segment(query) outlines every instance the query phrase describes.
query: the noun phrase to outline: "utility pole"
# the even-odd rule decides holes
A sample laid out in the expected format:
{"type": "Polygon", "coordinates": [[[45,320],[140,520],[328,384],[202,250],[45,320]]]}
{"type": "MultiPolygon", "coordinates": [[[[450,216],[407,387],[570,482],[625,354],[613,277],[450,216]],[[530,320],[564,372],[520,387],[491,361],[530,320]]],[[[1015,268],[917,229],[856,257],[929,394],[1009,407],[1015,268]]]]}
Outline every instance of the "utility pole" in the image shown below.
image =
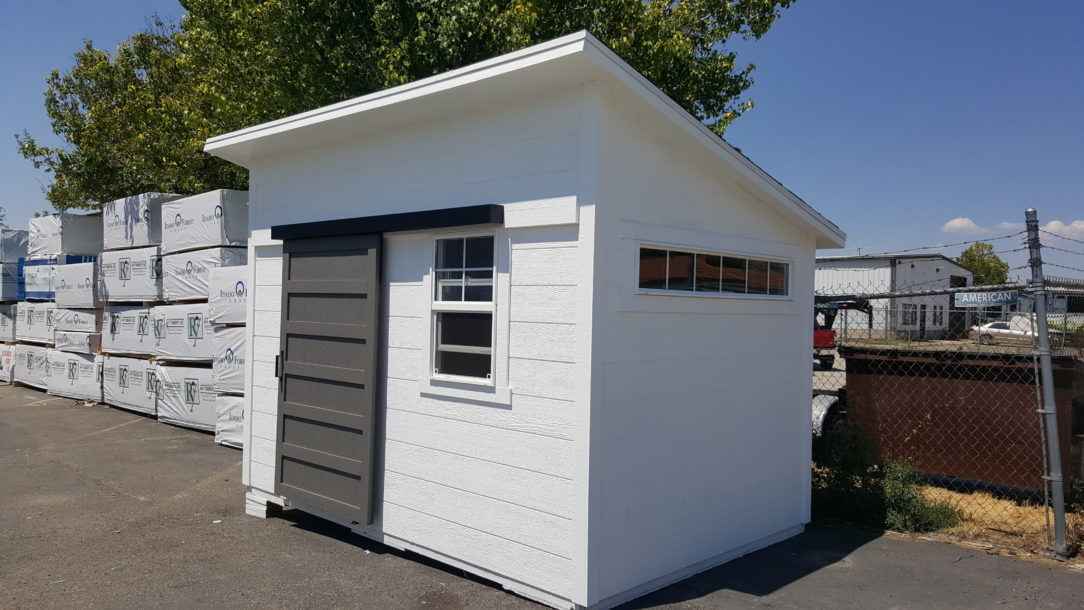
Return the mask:
{"type": "Polygon", "coordinates": [[[1054,514],[1054,539],[1053,552],[1060,558],[1068,558],[1064,489],[1055,397],[1047,313],[1047,293],[1045,288],[1037,212],[1032,207],[1025,211],[1031,280],[1029,290],[1033,296],[1036,317],[1038,340],[1038,353],[1040,364],[1042,407],[1041,411],[1044,422],[1048,471],[1045,478],[1049,484],[1054,514]]]}

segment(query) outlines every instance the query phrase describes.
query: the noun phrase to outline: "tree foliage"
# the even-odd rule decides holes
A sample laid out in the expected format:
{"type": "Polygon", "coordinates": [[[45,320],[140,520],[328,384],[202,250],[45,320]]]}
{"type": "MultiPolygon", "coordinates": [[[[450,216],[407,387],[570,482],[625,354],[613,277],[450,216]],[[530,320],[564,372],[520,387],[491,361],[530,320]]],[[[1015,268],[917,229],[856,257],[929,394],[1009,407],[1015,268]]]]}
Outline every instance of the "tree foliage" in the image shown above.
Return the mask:
{"type": "Polygon", "coordinates": [[[991,244],[982,242],[971,244],[955,261],[972,272],[974,276],[974,285],[993,285],[1006,283],[1008,278],[1009,265],[994,253],[994,249],[991,244]]]}
{"type": "Polygon", "coordinates": [[[58,208],[85,207],[133,193],[154,190],[187,193],[220,187],[245,188],[245,171],[202,153],[203,142],[211,136],[391,87],[586,28],[690,112],[720,133],[753,104],[742,96],[752,83],[753,65],[739,66],[735,54],[724,47],[733,36],[760,38],[792,0],[180,0],[187,13],[176,26],[157,21],[109,54],[87,42],[75,55],[75,66],[65,73],[54,71],[48,79],[44,102],[54,130],[67,144],[62,147],[43,146],[27,132],[17,137],[21,154],[53,175],[47,198],[58,208]]]}

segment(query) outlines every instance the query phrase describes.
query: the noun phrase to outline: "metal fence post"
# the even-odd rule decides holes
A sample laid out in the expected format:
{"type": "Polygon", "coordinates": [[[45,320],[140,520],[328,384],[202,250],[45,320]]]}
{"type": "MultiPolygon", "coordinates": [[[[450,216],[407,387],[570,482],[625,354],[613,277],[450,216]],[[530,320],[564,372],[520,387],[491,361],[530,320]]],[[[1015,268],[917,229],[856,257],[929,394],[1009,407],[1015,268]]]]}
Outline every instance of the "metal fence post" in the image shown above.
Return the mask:
{"type": "Polygon", "coordinates": [[[1038,338],[1038,352],[1040,363],[1043,420],[1045,424],[1048,473],[1046,477],[1050,488],[1054,514],[1054,553],[1060,557],[1065,557],[1069,554],[1066,538],[1066,521],[1064,489],[1053,377],[1047,313],[1047,294],[1044,283],[1039,229],[1036,209],[1030,208],[1025,211],[1031,278],[1029,289],[1033,296],[1038,338]]]}

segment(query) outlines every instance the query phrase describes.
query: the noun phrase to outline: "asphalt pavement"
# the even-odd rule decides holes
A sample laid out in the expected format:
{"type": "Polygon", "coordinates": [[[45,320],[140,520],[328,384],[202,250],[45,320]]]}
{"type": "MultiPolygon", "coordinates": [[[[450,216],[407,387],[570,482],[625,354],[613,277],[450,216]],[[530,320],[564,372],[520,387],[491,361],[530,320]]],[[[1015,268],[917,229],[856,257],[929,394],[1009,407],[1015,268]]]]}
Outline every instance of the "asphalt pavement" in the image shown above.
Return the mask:
{"type": "MultiPolygon", "coordinates": [[[[211,435],[158,423],[151,418],[103,406],[88,406],[25,388],[0,386],[0,607],[5,608],[521,608],[539,606],[451,568],[365,540],[321,519],[286,511],[264,521],[243,514],[239,451],[213,445],[211,435]]],[[[848,528],[812,527],[803,535],[735,561],[631,603],[626,607],[769,608],[1084,608],[1084,572],[1065,565],[997,556],[970,548],[848,528]]]]}

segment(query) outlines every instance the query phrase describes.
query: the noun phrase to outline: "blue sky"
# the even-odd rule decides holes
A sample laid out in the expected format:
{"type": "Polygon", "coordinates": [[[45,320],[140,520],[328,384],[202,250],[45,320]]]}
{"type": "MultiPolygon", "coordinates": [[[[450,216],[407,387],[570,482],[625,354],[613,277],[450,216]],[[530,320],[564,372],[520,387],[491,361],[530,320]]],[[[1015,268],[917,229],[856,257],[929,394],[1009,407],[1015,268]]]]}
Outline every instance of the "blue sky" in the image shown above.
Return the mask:
{"type": "MultiPolygon", "coordinates": [[[[868,252],[961,241],[1002,234],[1022,222],[1024,208],[1033,205],[1055,230],[1084,240],[1084,35],[1084,3],[1067,1],[1026,3],[1002,1],[856,2],[799,0],[761,41],[735,43],[741,61],[756,63],[755,86],[747,93],[757,106],[733,125],[726,137],[777,178],[843,227],[849,235],[849,248],[868,252]]],[[[48,206],[41,189],[47,179],[16,154],[13,134],[24,128],[52,143],[42,103],[43,82],[51,69],[70,67],[72,54],[86,37],[107,49],[146,24],[149,15],[180,16],[180,5],[170,0],[103,0],[99,2],[6,0],[0,20],[0,196],[12,225],[22,226],[34,211],[48,206]]],[[[1084,268],[1084,256],[1049,254],[1048,259],[1084,268]]]]}

